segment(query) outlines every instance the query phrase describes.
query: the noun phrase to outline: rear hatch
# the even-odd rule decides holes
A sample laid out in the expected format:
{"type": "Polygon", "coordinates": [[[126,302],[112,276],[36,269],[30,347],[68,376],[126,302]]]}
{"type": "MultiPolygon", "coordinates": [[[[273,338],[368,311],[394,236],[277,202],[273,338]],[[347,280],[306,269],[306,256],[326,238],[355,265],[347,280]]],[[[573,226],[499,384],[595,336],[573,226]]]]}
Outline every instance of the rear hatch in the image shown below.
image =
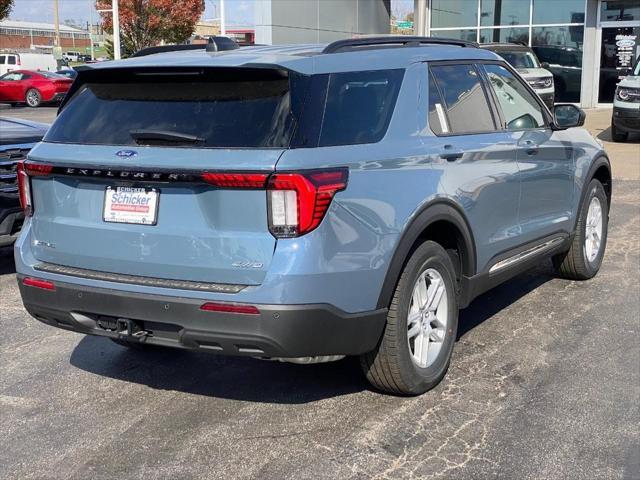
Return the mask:
{"type": "Polygon", "coordinates": [[[253,285],[262,283],[276,245],[268,227],[266,191],[258,185],[272,171],[289,141],[293,127],[288,75],[282,71],[241,69],[196,70],[130,70],[83,76],[41,145],[32,151],[28,161],[54,165],[49,175],[31,177],[34,214],[32,221],[33,251],[37,260],[51,264],[103,272],[177,280],[253,285]]]}

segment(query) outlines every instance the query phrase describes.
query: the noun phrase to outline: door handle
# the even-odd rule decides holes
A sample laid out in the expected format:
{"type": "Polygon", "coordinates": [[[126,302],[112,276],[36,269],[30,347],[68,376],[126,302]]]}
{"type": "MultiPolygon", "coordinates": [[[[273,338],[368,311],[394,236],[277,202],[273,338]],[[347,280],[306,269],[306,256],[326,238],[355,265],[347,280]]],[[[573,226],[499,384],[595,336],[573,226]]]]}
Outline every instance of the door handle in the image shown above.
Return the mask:
{"type": "Polygon", "coordinates": [[[448,144],[443,147],[443,151],[438,155],[443,159],[450,162],[458,159],[462,157],[464,153],[462,150],[453,149],[453,145],[448,144]]]}
{"type": "Polygon", "coordinates": [[[532,156],[537,155],[539,147],[538,146],[534,141],[530,140],[524,140],[521,144],[525,147],[525,151],[527,155],[532,156]]]}

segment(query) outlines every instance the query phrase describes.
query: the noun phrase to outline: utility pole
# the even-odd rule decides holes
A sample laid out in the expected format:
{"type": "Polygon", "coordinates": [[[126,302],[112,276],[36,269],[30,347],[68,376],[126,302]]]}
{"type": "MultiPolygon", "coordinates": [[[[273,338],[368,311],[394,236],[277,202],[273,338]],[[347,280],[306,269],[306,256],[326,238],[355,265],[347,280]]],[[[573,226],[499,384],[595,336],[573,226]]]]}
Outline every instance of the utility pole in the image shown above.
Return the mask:
{"type": "Polygon", "coordinates": [[[226,32],[225,15],[224,0],[220,0],[220,32],[222,36],[226,36],[226,32]]]}
{"type": "Polygon", "coordinates": [[[56,47],[60,47],[60,42],[59,21],[58,0],[54,0],[54,15],[55,37],[55,45],[56,47]]]}
{"type": "Polygon", "coordinates": [[[119,18],[119,9],[118,0],[112,0],[113,27],[113,41],[114,59],[117,60],[121,59],[120,31],[119,18]]]}
{"type": "Polygon", "coordinates": [[[91,60],[94,61],[95,59],[94,49],[93,34],[93,27],[94,29],[93,20],[93,15],[94,5],[92,2],[90,5],[90,15],[89,34],[90,44],[91,60]]]}

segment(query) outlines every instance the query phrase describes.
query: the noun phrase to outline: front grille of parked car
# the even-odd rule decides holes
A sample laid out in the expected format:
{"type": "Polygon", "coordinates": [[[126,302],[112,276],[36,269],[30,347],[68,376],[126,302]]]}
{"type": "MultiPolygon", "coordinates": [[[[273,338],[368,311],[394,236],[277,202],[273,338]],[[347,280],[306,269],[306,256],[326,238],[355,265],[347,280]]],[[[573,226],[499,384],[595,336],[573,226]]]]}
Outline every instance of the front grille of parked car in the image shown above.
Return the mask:
{"type": "Polygon", "coordinates": [[[16,171],[18,162],[25,159],[29,149],[8,149],[0,151],[0,193],[16,193],[18,189],[17,184],[17,176],[16,171]]]}
{"type": "Polygon", "coordinates": [[[532,88],[537,89],[547,88],[551,87],[553,83],[552,78],[553,77],[540,77],[538,78],[533,78],[527,79],[527,81],[532,88]]]}

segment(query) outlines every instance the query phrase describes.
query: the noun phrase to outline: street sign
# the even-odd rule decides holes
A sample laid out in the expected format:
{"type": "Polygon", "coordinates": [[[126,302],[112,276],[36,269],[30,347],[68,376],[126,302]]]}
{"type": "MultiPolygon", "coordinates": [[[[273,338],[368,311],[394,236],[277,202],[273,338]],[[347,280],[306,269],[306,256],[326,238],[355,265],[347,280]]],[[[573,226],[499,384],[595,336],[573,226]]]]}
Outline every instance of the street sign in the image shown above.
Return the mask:
{"type": "Polygon", "coordinates": [[[401,21],[397,22],[397,28],[402,29],[413,29],[414,25],[414,22],[408,21],[401,21]]]}

